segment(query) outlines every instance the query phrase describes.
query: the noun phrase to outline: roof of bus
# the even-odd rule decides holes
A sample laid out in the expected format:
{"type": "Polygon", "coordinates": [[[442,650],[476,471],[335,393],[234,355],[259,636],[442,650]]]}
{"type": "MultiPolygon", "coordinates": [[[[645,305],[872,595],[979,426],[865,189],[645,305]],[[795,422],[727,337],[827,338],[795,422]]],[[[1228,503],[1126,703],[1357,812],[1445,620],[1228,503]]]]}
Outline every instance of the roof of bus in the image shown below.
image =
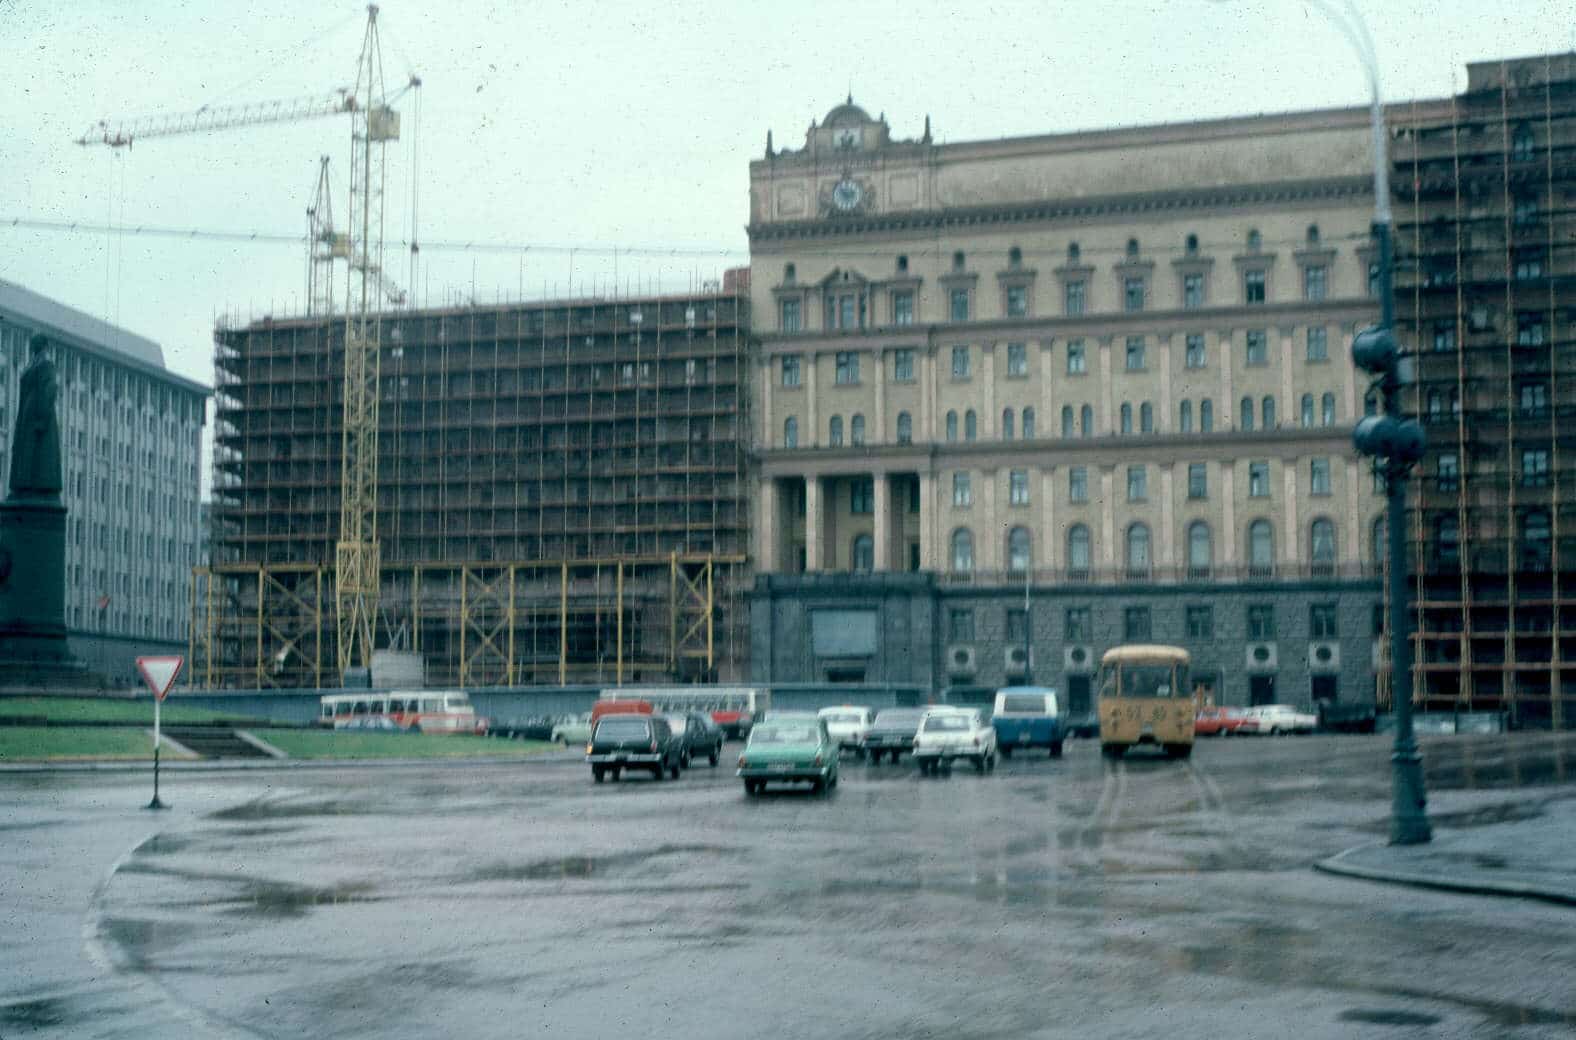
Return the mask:
{"type": "Polygon", "coordinates": [[[1102,665],[1160,660],[1184,663],[1190,663],[1190,655],[1187,650],[1174,646],[1154,644],[1134,644],[1116,647],[1106,651],[1102,658],[1102,665]]]}

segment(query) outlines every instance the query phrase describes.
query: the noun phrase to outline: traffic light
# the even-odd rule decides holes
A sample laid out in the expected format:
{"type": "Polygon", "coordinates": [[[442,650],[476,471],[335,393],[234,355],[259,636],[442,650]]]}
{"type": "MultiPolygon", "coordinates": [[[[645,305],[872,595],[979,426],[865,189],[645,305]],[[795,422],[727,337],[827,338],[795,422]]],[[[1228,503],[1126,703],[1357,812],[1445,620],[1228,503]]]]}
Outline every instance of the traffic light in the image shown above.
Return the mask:
{"type": "Polygon", "coordinates": [[[1389,460],[1394,463],[1413,464],[1424,456],[1426,442],[1423,428],[1416,420],[1399,418],[1388,415],[1372,415],[1359,421],[1353,432],[1354,445],[1360,454],[1389,460]]]}

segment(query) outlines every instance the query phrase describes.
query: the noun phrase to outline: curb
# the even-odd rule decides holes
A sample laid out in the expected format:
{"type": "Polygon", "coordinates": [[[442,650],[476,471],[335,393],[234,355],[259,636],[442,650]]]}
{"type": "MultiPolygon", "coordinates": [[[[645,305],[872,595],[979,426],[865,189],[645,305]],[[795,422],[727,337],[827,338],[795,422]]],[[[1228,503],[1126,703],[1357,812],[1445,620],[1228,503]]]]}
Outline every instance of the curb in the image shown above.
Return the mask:
{"type": "MultiPolygon", "coordinates": [[[[301,759],[162,761],[161,772],[234,772],[312,769],[383,768],[422,766],[442,767],[520,765],[545,761],[549,763],[580,760],[549,751],[537,755],[515,756],[458,756],[435,758],[301,759]]],[[[153,760],[149,759],[136,761],[0,763],[0,775],[79,772],[96,773],[151,771],[153,760]]]]}
{"type": "Polygon", "coordinates": [[[1360,866],[1346,861],[1347,857],[1370,849],[1386,847],[1378,843],[1347,849],[1335,856],[1312,864],[1314,870],[1329,874],[1371,881],[1474,895],[1530,899],[1568,906],[1576,906],[1576,894],[1557,891],[1535,885],[1509,881],[1479,881],[1360,866]]]}

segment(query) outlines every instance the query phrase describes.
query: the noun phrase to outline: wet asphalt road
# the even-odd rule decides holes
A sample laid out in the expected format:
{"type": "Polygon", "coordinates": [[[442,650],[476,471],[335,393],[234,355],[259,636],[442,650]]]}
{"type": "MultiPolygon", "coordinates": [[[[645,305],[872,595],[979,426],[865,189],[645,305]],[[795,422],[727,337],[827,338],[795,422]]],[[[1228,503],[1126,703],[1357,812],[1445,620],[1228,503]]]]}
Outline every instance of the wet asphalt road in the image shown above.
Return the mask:
{"type": "MultiPolygon", "coordinates": [[[[921,779],[910,766],[844,764],[842,785],[824,798],[796,792],[746,800],[730,768],[695,767],[676,783],[639,779],[597,786],[573,755],[515,765],[175,774],[165,790],[177,810],[158,819],[134,809],[148,797],[140,776],[0,776],[0,882],[11,891],[0,939],[0,1037],[43,1036],[898,1037],[1141,1036],[1567,1036],[1576,1031],[1576,911],[1547,905],[1376,885],[1313,873],[1313,861],[1384,835],[1389,792],[1383,737],[1206,740],[1188,764],[1135,757],[1107,763],[1085,742],[1059,760],[1017,757],[986,777],[961,767],[949,778],[921,779]]],[[[1547,799],[1576,797],[1576,737],[1530,736],[1447,740],[1426,745],[1436,827],[1476,826],[1536,816],[1547,799]]]]}

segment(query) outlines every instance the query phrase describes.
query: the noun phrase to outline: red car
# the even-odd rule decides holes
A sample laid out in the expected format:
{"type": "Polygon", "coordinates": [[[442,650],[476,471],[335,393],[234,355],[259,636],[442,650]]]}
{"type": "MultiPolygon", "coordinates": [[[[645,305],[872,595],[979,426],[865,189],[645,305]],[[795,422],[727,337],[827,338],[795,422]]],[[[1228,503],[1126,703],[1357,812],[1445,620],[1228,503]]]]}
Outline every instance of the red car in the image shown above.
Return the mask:
{"type": "Polygon", "coordinates": [[[1241,733],[1249,733],[1257,731],[1257,720],[1245,715],[1242,709],[1230,707],[1209,707],[1198,710],[1195,720],[1195,736],[1223,736],[1241,733]]]}

